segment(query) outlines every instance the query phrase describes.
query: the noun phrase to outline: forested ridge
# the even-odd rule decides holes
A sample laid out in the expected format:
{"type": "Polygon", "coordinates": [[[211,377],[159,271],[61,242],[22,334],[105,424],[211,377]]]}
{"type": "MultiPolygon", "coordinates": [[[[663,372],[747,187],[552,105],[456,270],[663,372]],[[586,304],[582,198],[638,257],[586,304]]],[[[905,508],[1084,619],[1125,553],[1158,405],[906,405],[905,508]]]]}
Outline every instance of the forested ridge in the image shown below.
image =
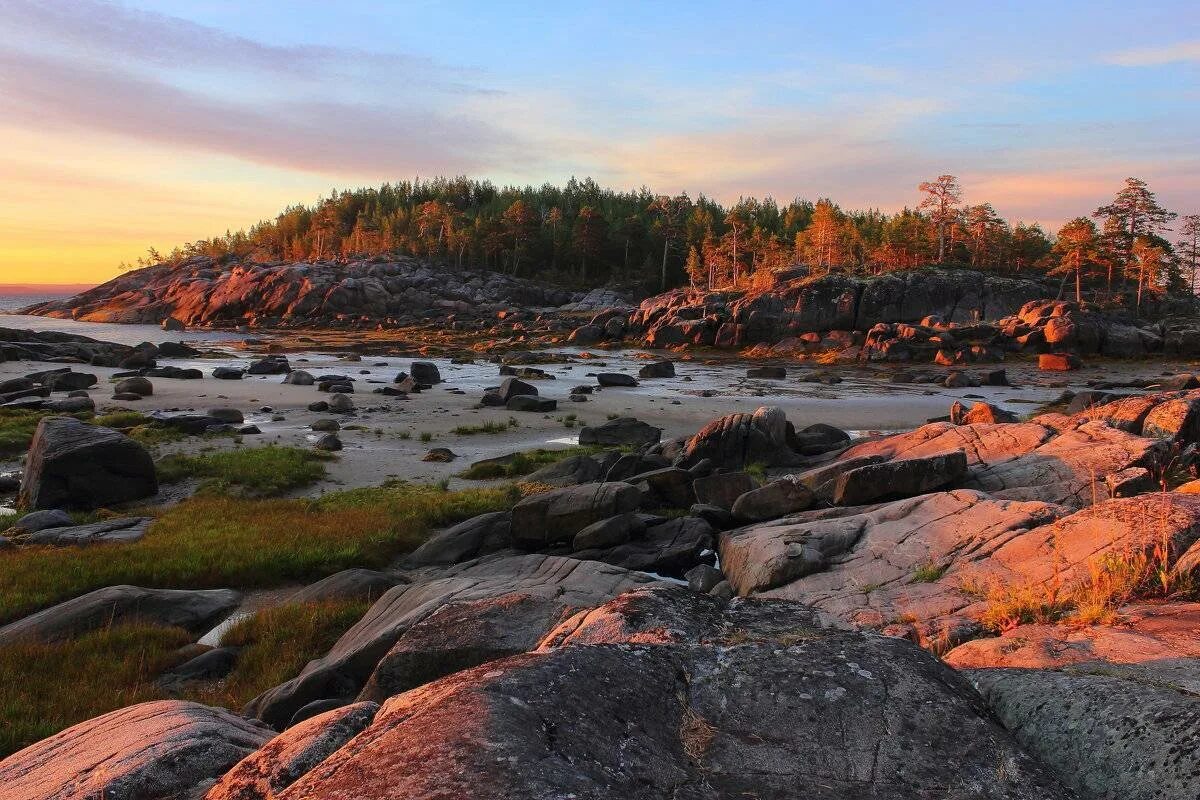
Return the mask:
{"type": "Polygon", "coordinates": [[[647,188],[620,192],[574,177],[563,186],[504,186],[465,177],[404,181],[371,188],[335,191],[312,206],[297,205],[248,229],[181,246],[165,257],[152,249],[141,264],[180,260],[196,255],[243,261],[343,260],[407,254],[458,267],[475,266],[582,287],[609,282],[635,284],[650,292],[687,284],[706,290],[770,285],[779,271],[801,265],[816,276],[830,272],[867,275],[934,264],[966,266],[1008,275],[1061,275],[1077,294],[1110,299],[1122,296],[1139,304],[1144,293],[1184,295],[1196,285],[1200,215],[1180,215],[1162,208],[1146,183],[1130,177],[1110,202],[1050,233],[1037,224],[1005,221],[988,202],[968,203],[956,177],[944,174],[915,188],[913,207],[889,214],[876,209],[848,211],[829,199],[795,199],[785,205],[773,199],[744,198],[727,207],[707,197],[657,195],[647,188]]]}

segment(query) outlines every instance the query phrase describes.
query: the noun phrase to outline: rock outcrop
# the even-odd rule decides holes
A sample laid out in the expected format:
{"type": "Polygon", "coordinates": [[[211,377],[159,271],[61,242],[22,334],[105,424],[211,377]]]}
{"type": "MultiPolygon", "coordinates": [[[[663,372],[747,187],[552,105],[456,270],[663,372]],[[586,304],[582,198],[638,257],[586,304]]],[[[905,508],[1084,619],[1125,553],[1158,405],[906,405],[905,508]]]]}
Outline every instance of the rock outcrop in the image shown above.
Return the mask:
{"type": "Polygon", "coordinates": [[[385,261],[294,263],[221,263],[199,255],[177,265],[161,264],[131,271],[74,297],[25,308],[24,313],[97,322],[156,324],[169,317],[186,326],[230,326],[238,324],[281,326],[342,326],[355,321],[401,325],[424,323],[449,317],[483,319],[517,308],[553,308],[585,301],[586,295],[490,271],[451,270],[410,258],[385,261]]]}
{"type": "Polygon", "coordinates": [[[0,763],[0,795],[23,800],[84,800],[90,798],[121,800],[194,797],[243,758],[262,747],[275,733],[226,711],[193,703],[167,700],[133,705],[81,723],[17,752],[0,763]]]}

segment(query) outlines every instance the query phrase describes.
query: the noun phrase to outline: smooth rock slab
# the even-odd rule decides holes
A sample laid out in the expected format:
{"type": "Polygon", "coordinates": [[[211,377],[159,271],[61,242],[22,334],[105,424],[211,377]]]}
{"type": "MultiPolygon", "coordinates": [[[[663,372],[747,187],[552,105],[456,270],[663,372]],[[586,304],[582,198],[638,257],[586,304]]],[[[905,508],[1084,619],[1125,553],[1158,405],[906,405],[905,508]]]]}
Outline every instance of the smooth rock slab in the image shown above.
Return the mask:
{"type": "Polygon", "coordinates": [[[1058,800],[1070,796],[989,717],[980,699],[965,680],[913,645],[902,640],[820,628],[806,609],[788,603],[724,603],[711,597],[678,590],[667,597],[644,599],[645,592],[622,596],[574,624],[575,642],[505,659],[451,675],[388,700],[367,729],[282,793],[280,800],[355,798],[473,797],[481,800],[555,798],[796,798],[827,800],[931,797],[1058,800]]]}
{"type": "Polygon", "coordinates": [[[0,645],[26,638],[49,642],[65,640],[83,633],[130,620],[144,620],[163,625],[180,627],[197,634],[206,631],[236,608],[242,596],[237,592],[228,589],[192,590],[151,589],[125,585],[119,585],[96,590],[37,612],[0,628],[0,645]]]}
{"type": "Polygon", "coordinates": [[[524,498],[512,509],[512,535],[516,543],[532,547],[562,541],[569,541],[581,530],[594,522],[638,509],[642,494],[632,485],[620,481],[567,487],[524,498]]]}
{"type": "Polygon", "coordinates": [[[0,793],[14,800],[150,800],[193,796],[207,784],[220,777],[233,765],[268,742],[274,733],[224,710],[187,702],[168,700],[137,704],[78,724],[18,752],[0,763],[0,793]]]}
{"type": "Polygon", "coordinates": [[[1194,800],[1200,781],[1200,701],[1195,694],[1163,683],[1156,671],[1135,665],[1114,676],[1102,665],[1093,670],[1077,666],[1070,672],[1010,669],[973,670],[966,673],[999,719],[1025,749],[1050,767],[1064,784],[1075,789],[1081,796],[1109,800],[1194,800]]]}
{"type": "Polygon", "coordinates": [[[327,758],[370,724],[379,708],[376,703],[364,702],[341,707],[310,718],[292,727],[240,762],[220,779],[204,796],[204,800],[274,800],[278,794],[327,758]]]}
{"type": "Polygon", "coordinates": [[[68,546],[137,541],[145,535],[154,519],[147,517],[128,517],[105,520],[94,523],[44,529],[21,537],[19,541],[23,544],[38,544],[68,546]]]}

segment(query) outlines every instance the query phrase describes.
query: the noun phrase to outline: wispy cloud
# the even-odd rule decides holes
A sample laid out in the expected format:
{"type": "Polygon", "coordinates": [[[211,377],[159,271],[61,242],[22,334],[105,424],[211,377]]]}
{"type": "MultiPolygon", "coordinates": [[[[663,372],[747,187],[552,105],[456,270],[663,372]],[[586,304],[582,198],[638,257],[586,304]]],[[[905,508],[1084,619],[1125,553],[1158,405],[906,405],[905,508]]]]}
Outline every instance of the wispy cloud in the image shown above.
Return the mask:
{"type": "Polygon", "coordinates": [[[1111,54],[1105,59],[1109,63],[1130,67],[1158,66],[1175,63],[1190,62],[1200,62],[1200,39],[1157,46],[1131,49],[1111,54]]]}

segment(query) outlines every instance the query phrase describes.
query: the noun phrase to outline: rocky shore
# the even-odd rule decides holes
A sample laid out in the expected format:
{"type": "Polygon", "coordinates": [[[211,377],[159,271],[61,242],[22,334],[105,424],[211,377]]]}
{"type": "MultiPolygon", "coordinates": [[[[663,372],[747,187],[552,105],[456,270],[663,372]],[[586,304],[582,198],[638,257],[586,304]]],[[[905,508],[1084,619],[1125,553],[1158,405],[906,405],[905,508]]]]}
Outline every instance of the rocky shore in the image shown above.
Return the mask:
{"type": "MultiPolygon", "coordinates": [[[[1200,503],[1193,460],[1200,441],[1200,380],[1191,372],[1053,386],[1036,367],[981,372],[935,364],[873,374],[828,370],[817,380],[781,367],[752,367],[732,386],[713,392],[713,366],[645,359],[636,373],[581,358],[539,365],[345,359],[339,372],[286,352],[202,363],[199,351],[26,339],[23,361],[2,365],[15,392],[0,414],[41,414],[20,471],[21,516],[0,542],[0,563],[16,576],[31,555],[142,547],[163,535],[162,509],[204,501],[164,490],[163,460],[130,430],[95,423],[91,410],[145,414],[139,424],[176,432],[163,447],[177,453],[256,451],[264,441],[336,452],[339,461],[375,464],[375,471],[335,472],[348,486],[368,489],[396,471],[395,457],[380,444],[409,414],[425,423],[447,408],[446,433],[409,445],[440,469],[479,437],[507,443],[564,425],[552,415],[569,406],[581,448],[519,476],[519,491],[501,507],[425,533],[421,543],[383,568],[340,570],[286,593],[300,604],[361,597],[367,610],[333,644],[241,708],[222,709],[185,699],[237,667],[239,647],[186,645],[156,682],[164,696],[75,724],[0,761],[0,783],[23,798],[192,797],[210,800],[357,797],[792,797],[800,784],[813,797],[1182,798],[1194,796],[1200,611],[1188,597],[1200,555],[1200,503]],[[844,409],[813,418],[822,392],[836,408],[885,391],[909,393],[943,414],[916,412],[898,434],[865,433],[834,424],[844,409]],[[1035,385],[1057,404],[1042,413],[1016,413],[1035,385]],[[278,439],[275,416],[301,425],[297,439],[278,439]],[[736,407],[757,394],[778,396],[782,405],[736,407]],[[484,422],[449,440],[465,413],[484,422]],[[672,396],[697,404],[672,412],[672,396]]],[[[0,627],[0,648],[75,642],[112,626],[150,623],[192,642],[245,604],[245,585],[180,586],[109,584],[39,608],[0,627]]],[[[520,450],[471,465],[503,472],[524,457],[520,450]]],[[[1058,305],[1030,328],[1057,329],[1069,308],[1058,305]]]]}

